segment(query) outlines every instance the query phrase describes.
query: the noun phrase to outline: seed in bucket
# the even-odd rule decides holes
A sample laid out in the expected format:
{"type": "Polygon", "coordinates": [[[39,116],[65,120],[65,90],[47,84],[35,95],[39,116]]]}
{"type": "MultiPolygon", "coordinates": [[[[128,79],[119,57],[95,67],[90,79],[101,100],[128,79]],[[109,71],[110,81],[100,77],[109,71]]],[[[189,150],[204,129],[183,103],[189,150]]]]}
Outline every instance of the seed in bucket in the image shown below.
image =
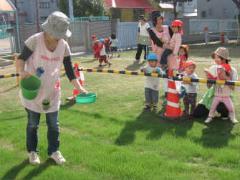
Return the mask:
{"type": "Polygon", "coordinates": [[[45,110],[46,110],[50,108],[50,101],[48,99],[44,99],[42,103],[44,111],[45,110]]]}

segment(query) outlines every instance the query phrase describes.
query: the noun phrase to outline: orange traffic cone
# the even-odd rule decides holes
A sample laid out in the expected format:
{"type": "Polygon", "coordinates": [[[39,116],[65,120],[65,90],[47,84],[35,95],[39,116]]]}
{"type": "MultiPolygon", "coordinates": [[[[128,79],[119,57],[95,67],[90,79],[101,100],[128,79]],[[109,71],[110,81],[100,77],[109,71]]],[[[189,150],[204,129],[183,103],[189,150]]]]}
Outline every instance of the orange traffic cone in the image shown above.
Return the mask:
{"type": "MultiPolygon", "coordinates": [[[[82,71],[79,71],[79,67],[77,63],[75,63],[74,66],[74,71],[76,78],[82,86],[84,85],[85,81],[84,75],[82,71]]],[[[74,88],[72,94],[73,92],[73,96],[76,97],[79,93],[80,95],[80,91],[74,88]]]]}
{"type": "MultiPolygon", "coordinates": [[[[179,97],[178,93],[176,89],[176,85],[174,80],[170,79],[168,79],[168,84],[167,101],[166,112],[164,114],[165,117],[168,118],[180,118],[182,115],[183,114],[181,109],[180,106],[179,101],[179,97]]],[[[173,70],[169,70],[168,73],[169,78],[173,77],[173,70]]]]}

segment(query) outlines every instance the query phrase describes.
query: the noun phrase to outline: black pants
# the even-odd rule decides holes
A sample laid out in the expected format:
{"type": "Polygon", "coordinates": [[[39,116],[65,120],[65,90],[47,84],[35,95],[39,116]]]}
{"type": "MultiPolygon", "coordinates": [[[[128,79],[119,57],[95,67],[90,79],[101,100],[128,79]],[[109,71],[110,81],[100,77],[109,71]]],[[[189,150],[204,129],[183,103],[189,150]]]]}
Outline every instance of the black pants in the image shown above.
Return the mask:
{"type": "Polygon", "coordinates": [[[160,64],[165,65],[167,64],[168,57],[171,53],[172,55],[172,50],[170,49],[165,49],[161,57],[160,64]]]}
{"type": "Polygon", "coordinates": [[[188,93],[184,96],[183,100],[184,104],[184,111],[186,115],[193,115],[194,111],[196,107],[197,93],[188,93]]]}
{"type": "Polygon", "coordinates": [[[147,49],[147,45],[138,44],[137,48],[137,52],[135,58],[136,60],[140,60],[141,54],[142,54],[142,50],[144,50],[144,58],[146,61],[147,57],[147,52],[148,54],[147,49]]]}
{"type": "MultiPolygon", "coordinates": [[[[194,111],[194,117],[199,118],[205,118],[207,117],[209,113],[209,109],[208,109],[202,104],[198,104],[194,111]]],[[[221,114],[221,117],[228,117],[229,113],[227,108],[226,108],[225,104],[221,102],[221,103],[218,104],[216,111],[221,114]]]]}

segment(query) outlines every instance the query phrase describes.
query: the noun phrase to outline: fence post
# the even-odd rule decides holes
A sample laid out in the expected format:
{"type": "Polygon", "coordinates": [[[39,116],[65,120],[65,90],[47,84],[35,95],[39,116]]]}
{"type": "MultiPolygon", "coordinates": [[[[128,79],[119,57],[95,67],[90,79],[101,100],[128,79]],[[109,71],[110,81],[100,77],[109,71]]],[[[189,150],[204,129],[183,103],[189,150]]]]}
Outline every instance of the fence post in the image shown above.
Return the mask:
{"type": "Polygon", "coordinates": [[[84,27],[84,41],[85,47],[87,51],[90,51],[91,47],[90,36],[90,22],[85,22],[84,25],[85,29],[84,27]]]}
{"type": "MultiPolygon", "coordinates": [[[[18,57],[16,53],[13,55],[15,68],[16,70],[16,74],[20,73],[19,72],[19,69],[17,65],[17,63],[18,57]]],[[[19,86],[20,78],[19,76],[16,76],[16,86],[19,86]]]]}

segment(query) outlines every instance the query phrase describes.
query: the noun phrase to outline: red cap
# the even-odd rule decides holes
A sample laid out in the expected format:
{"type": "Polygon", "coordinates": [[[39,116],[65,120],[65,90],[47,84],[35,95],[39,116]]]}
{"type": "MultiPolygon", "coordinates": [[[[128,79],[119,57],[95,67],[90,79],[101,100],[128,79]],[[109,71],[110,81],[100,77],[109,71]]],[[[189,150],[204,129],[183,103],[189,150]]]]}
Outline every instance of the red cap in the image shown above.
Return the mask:
{"type": "Polygon", "coordinates": [[[196,69],[196,63],[194,61],[188,60],[190,61],[186,61],[183,66],[184,69],[188,67],[193,65],[196,69]]]}
{"type": "Polygon", "coordinates": [[[180,20],[174,20],[171,25],[173,27],[182,27],[183,26],[183,22],[180,20]]]}

